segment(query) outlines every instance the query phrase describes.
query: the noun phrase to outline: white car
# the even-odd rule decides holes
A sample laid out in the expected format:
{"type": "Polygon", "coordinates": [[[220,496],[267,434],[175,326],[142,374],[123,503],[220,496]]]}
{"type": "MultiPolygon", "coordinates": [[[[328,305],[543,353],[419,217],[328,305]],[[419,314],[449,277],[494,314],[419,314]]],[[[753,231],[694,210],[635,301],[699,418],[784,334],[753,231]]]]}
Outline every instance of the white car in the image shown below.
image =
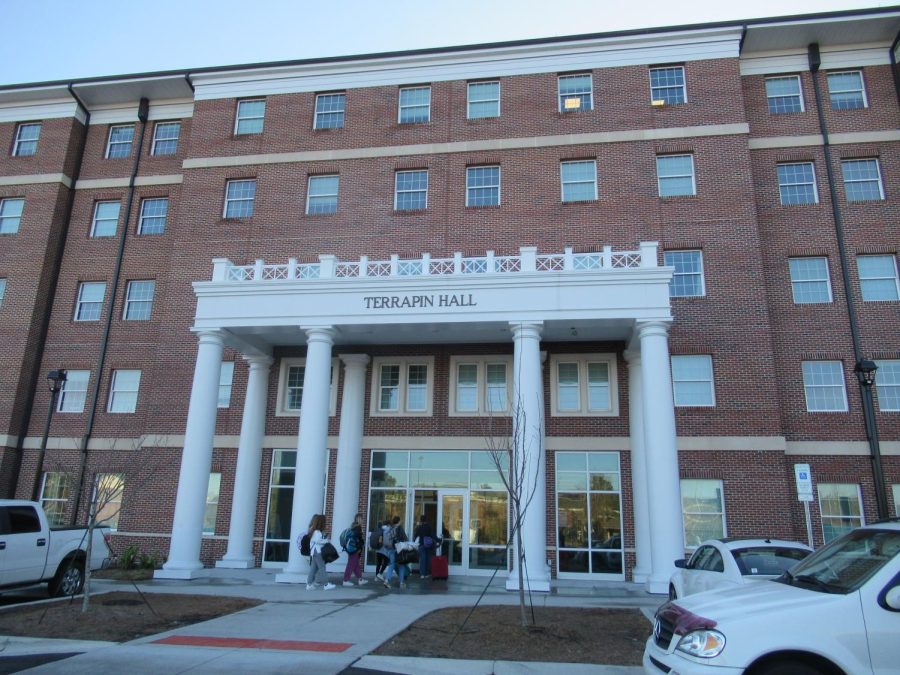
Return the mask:
{"type": "Polygon", "coordinates": [[[644,648],[643,667],[646,675],[739,675],[896,675],[900,670],[900,521],[896,520],[860,527],[814,552],[777,580],[744,585],[713,593],[704,593],[665,603],[657,612],[654,629],[644,648]]]}
{"type": "Polygon", "coordinates": [[[753,581],[776,578],[810,554],[814,550],[803,544],[785,540],[724,538],[704,541],[688,560],[676,560],[674,564],[679,568],[670,578],[669,600],[711,590],[729,588],[753,581]]]}

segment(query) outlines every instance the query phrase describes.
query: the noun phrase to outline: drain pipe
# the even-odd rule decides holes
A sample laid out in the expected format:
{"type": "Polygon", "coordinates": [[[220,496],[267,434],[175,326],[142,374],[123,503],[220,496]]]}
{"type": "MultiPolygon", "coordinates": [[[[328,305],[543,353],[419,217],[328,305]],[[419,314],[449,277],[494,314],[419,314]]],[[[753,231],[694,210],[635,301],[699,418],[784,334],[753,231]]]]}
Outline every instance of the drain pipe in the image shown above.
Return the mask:
{"type": "Polygon", "coordinates": [[[895,86],[895,92],[898,99],[898,103],[900,103],[900,70],[897,65],[896,54],[898,48],[898,44],[900,44],[900,33],[899,31],[889,50],[889,59],[895,86]]]}
{"type": "Polygon", "coordinates": [[[77,519],[84,485],[88,452],[88,447],[96,417],[97,406],[113,318],[115,311],[115,301],[123,264],[126,243],[129,230],[134,194],[135,181],[139,168],[149,111],[149,102],[147,98],[140,98],[137,117],[140,123],[140,130],[133,165],[128,184],[125,217],[119,239],[118,251],[111,286],[110,298],[105,317],[97,368],[97,372],[92,390],[85,431],[80,442],[80,463],[73,508],[70,517],[70,524],[74,525],[77,519]]]}
{"type": "Polygon", "coordinates": [[[814,91],[820,129],[823,139],[826,170],[843,282],[855,361],[854,372],[858,378],[867,438],[870,450],[878,516],[881,521],[889,517],[883,470],[871,388],[875,382],[871,377],[873,363],[864,357],[859,334],[858,321],[850,276],[843,225],[834,176],[830,143],[824,112],[820,84],[817,76],[821,65],[821,59],[818,42],[808,45],[808,56],[814,91]]]}

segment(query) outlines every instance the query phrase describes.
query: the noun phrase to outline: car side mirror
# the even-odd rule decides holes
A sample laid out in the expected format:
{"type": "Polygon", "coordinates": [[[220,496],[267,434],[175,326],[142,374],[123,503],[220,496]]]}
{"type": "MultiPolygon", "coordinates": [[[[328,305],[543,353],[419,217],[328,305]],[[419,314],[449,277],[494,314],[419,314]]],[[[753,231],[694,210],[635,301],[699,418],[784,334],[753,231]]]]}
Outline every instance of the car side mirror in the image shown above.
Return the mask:
{"type": "Polygon", "coordinates": [[[688,560],[686,559],[678,559],[674,561],[674,564],[676,568],[683,569],[687,568],[687,564],[688,560]]]}
{"type": "Polygon", "coordinates": [[[884,597],[884,601],[888,608],[896,611],[900,611],[900,584],[887,591],[884,597]]]}

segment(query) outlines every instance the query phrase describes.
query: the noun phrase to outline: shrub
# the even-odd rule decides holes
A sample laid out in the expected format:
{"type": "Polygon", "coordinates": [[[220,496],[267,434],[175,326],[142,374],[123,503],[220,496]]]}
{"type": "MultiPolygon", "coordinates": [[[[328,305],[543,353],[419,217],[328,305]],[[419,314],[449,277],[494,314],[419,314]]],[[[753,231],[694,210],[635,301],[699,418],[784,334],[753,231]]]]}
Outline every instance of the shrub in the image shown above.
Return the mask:
{"type": "Polygon", "coordinates": [[[120,567],[123,569],[130,569],[136,567],[140,558],[140,553],[137,545],[130,545],[123,550],[120,559],[120,567]]]}

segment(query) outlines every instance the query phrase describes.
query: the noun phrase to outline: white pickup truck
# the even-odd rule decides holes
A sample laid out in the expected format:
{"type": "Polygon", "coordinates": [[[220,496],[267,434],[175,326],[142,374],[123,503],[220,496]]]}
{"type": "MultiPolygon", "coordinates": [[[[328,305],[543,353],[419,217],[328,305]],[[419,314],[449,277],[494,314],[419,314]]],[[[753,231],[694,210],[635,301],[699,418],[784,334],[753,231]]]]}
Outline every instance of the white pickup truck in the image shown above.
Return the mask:
{"type": "MultiPolygon", "coordinates": [[[[53,596],[74,595],[81,592],[84,582],[87,545],[87,530],[83,528],[50,528],[45,513],[39,503],[21,500],[0,500],[0,591],[47,582],[49,593],[53,596]]],[[[110,555],[106,540],[108,528],[94,528],[91,550],[91,570],[101,568],[105,559],[110,555]]]]}

